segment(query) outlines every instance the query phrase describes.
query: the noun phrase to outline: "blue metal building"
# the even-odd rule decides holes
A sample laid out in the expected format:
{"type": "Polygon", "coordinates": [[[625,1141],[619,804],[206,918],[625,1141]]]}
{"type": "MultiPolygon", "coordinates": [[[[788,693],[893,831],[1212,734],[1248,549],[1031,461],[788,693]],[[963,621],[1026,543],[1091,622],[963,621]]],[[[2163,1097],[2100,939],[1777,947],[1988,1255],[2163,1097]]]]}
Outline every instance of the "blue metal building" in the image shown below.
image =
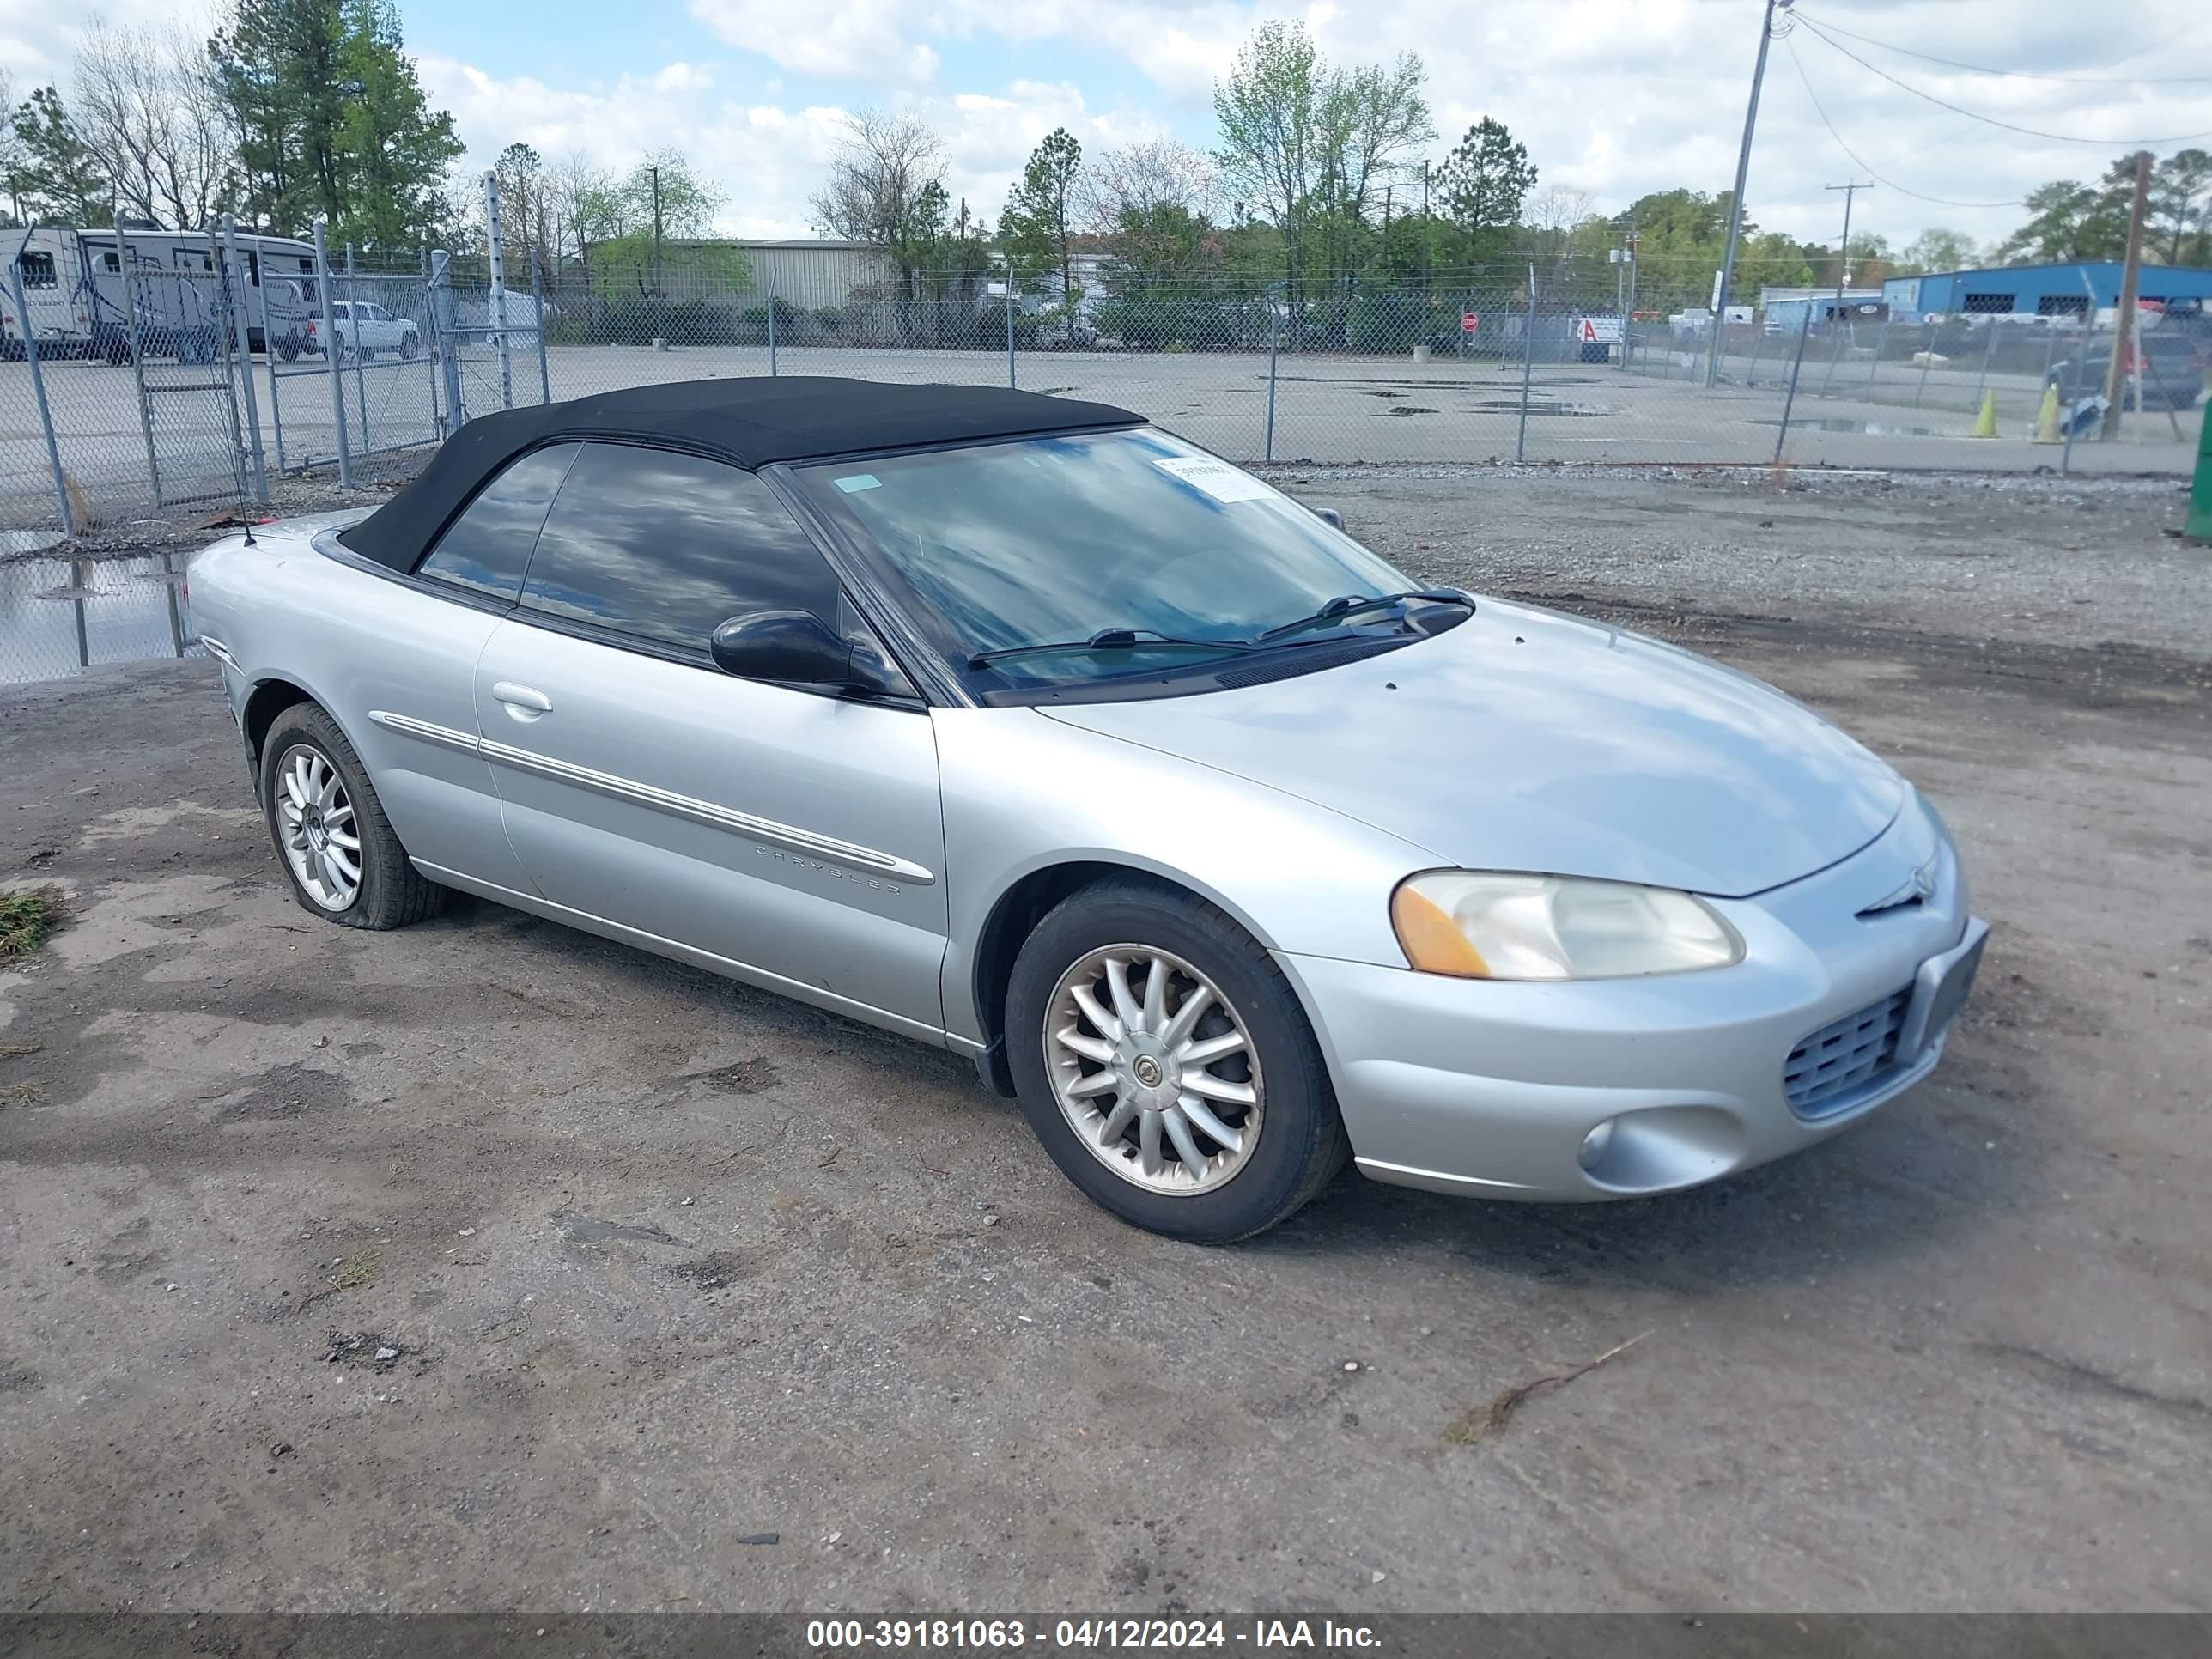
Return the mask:
{"type": "MultiPolygon", "coordinates": [[[[1909,320],[1925,314],[1991,314],[2066,315],[2117,306],[2123,270],[2118,262],[2084,262],[1972,270],[1889,278],[1883,283],[1883,296],[1893,317],[1909,320]]],[[[2212,298],[2212,269],[2144,264],[2139,276],[2139,298],[2179,309],[2202,309],[2212,298]]]]}

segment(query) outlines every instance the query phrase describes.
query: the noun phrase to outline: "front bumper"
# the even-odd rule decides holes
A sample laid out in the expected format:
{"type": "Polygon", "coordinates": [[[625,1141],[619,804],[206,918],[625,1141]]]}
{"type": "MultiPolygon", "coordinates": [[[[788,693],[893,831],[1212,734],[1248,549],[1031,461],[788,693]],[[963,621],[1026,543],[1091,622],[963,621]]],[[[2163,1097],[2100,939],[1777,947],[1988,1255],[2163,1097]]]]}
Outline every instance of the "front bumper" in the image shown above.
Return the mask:
{"type": "Polygon", "coordinates": [[[1731,969],[1645,978],[1549,984],[1465,981],[1337,959],[1277,953],[1314,1018],[1359,1168],[1377,1180],[1461,1194],[1523,1200],[1598,1200],[1681,1189],[1722,1177],[1826,1139],[1910,1089],[1933,1071],[1978,959],[1987,926],[1972,916],[1956,858],[1933,821],[1911,811],[1867,849],[1817,875],[1752,899],[1715,902],[1746,940],[1746,960],[1731,969]],[[1808,1101],[1802,1044],[1812,1036],[1889,1007],[1867,1038],[1865,1073],[1808,1101]],[[1936,895],[1908,908],[1860,915],[1932,856],[1938,860],[1936,895]],[[1800,1075],[1796,1106],[1784,1079],[1785,1065],[1800,1075]],[[1585,1139],[1610,1122],[1603,1144],[1585,1152],[1585,1139]]]}

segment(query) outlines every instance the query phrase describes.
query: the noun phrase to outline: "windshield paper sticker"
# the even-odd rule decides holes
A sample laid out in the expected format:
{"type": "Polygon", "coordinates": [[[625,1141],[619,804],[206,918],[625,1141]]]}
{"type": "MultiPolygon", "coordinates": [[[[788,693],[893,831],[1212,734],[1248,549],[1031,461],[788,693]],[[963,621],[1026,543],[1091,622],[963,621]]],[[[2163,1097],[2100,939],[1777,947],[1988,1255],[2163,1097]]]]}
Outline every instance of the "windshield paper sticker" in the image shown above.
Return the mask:
{"type": "Polygon", "coordinates": [[[1208,457],[1155,459],[1154,465],[1223,502],[1265,499],[1275,494],[1269,485],[1224,461],[1208,457]]]}
{"type": "Polygon", "coordinates": [[[838,478],[834,481],[840,490],[848,493],[854,493],[880,487],[880,480],[873,475],[863,473],[838,478]]]}

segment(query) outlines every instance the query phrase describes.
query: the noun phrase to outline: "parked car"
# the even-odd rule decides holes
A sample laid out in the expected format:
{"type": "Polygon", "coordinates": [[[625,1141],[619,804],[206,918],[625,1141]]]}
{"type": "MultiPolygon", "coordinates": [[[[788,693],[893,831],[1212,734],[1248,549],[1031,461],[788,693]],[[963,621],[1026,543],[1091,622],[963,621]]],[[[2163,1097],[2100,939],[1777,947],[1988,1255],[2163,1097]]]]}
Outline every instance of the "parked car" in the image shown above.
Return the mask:
{"type": "MultiPolygon", "coordinates": [[[[2205,339],[2191,331],[2157,329],[2144,331],[2138,340],[2124,396],[2124,407],[2134,408],[2139,387],[2142,409],[2180,411],[2193,408],[2203,392],[2208,369],[2208,352],[2205,339]]],[[[2053,363],[2045,376],[2045,384],[2057,388],[2061,403],[2068,405],[2105,394],[2112,339],[2108,334],[2100,342],[2092,336],[2087,346],[2053,363]]]]}
{"type": "MultiPolygon", "coordinates": [[[[397,317],[379,303],[357,301],[331,301],[329,309],[341,356],[358,356],[364,362],[371,360],[380,352],[391,352],[407,361],[417,357],[422,348],[418,326],[410,319],[397,317]]],[[[312,349],[320,349],[320,319],[309,319],[308,335],[312,349]]]]}
{"type": "Polygon", "coordinates": [[[1824,1139],[1929,1075],[1972,981],[1986,935],[1943,822],[1896,771],[1815,714],[1748,678],[1621,629],[1413,580],[1311,510],[1127,410],[1003,390],[785,377],[659,385],[476,419],[380,508],[256,526],[196,556],[190,602],[239,726],[279,861],[301,907],[342,926],[386,930],[432,916],[453,889],[666,955],[966,1055],[1009,1094],[1073,1183],[1123,1219],[1187,1239],[1231,1240],[1282,1221],[1351,1161],[1371,1178],[1489,1198],[1597,1200],[1691,1188],[1824,1139]]]}

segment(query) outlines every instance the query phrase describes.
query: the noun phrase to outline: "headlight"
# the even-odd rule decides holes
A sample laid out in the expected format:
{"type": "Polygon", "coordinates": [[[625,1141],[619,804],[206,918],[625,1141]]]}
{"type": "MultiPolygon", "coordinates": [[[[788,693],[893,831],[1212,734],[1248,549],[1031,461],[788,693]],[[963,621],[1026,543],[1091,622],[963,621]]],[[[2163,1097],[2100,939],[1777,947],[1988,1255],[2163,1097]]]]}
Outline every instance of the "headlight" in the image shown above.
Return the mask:
{"type": "Polygon", "coordinates": [[[1730,965],[1743,959],[1743,943],[1727,922],[1701,900],[1685,893],[1617,882],[1529,874],[1435,871],[1409,878],[1396,889],[1391,905],[1393,926],[1411,966],[1418,970],[1465,977],[1519,981],[1561,981],[1658,975],[1730,965]]]}

